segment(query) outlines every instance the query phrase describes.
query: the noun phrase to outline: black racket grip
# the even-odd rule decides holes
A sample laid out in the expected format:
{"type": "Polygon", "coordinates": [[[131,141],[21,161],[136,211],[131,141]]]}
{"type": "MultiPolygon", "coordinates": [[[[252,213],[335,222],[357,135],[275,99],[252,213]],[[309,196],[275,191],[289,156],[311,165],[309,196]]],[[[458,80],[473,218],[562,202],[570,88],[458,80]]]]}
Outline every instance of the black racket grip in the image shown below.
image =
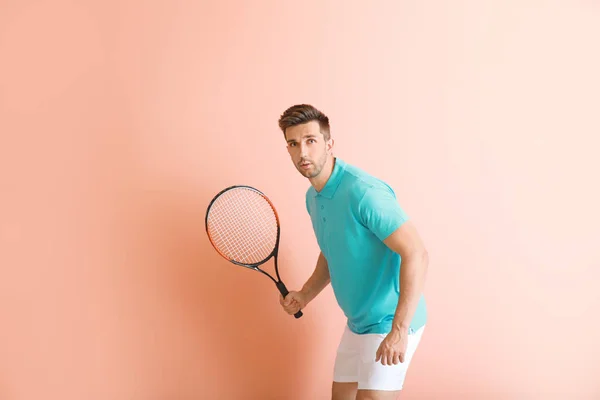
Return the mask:
{"type": "MultiPolygon", "coordinates": [[[[283,282],[280,281],[275,284],[284,298],[289,294],[289,292],[283,282]]],[[[299,318],[303,315],[302,311],[298,311],[295,315],[294,313],[295,318],[299,318]]]]}

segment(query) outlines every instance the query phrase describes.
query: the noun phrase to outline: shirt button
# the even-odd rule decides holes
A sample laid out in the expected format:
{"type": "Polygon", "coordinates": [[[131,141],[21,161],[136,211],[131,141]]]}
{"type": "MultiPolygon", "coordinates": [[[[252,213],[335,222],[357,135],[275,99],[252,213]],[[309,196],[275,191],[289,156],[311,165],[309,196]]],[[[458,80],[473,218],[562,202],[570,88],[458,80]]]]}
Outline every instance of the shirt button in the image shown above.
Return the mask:
{"type": "Polygon", "coordinates": [[[323,221],[326,222],[326,218],[324,217],[323,216],[323,221]]]}
{"type": "Polygon", "coordinates": [[[321,205],[321,209],[324,209],[324,207],[325,206],[321,205]]]}

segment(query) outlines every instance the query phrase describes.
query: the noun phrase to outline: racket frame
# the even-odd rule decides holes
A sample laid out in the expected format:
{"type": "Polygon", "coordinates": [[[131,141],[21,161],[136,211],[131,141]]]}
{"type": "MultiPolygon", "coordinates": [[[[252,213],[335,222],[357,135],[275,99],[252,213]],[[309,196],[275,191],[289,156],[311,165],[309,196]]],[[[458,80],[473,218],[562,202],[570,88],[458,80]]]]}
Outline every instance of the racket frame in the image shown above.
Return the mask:
{"type": "MultiPolygon", "coordinates": [[[[272,280],[284,298],[286,297],[289,292],[280,277],[278,266],[278,256],[280,240],[280,233],[281,233],[279,216],[271,200],[261,191],[251,186],[245,185],[232,185],[222,190],[215,195],[207,207],[205,219],[205,229],[210,242],[213,247],[223,258],[236,265],[248,268],[252,270],[260,272],[272,280]],[[208,221],[211,208],[215,201],[223,194],[234,189],[245,189],[253,191],[258,194],[266,200],[273,211],[276,221],[276,225],[277,231],[275,244],[273,249],[269,255],[261,261],[250,264],[239,262],[228,257],[220,250],[211,237],[208,227],[208,221]],[[276,279],[270,274],[258,267],[264,264],[271,258],[274,258],[275,271],[277,279],[276,279]]],[[[298,311],[294,316],[299,319],[303,314],[302,311],[298,311]]]]}

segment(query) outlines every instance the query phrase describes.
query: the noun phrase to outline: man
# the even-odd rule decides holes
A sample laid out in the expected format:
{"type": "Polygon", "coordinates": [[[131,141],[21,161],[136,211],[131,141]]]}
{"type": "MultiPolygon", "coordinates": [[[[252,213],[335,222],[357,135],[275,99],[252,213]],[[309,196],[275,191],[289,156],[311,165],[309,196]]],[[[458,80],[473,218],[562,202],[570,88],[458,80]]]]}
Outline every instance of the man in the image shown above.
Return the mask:
{"type": "Polygon", "coordinates": [[[280,296],[281,305],[288,314],[293,314],[306,307],[330,282],[338,303],[347,318],[347,324],[337,351],[331,397],[335,400],[396,399],[402,389],[407,369],[423,333],[427,317],[424,297],[422,293],[428,264],[428,254],[415,228],[397,202],[394,191],[384,182],[334,156],[328,117],[313,106],[303,104],[290,107],[280,116],[279,125],[287,142],[289,154],[296,169],[312,183],[306,194],[306,205],[320,249],[315,269],[300,291],[291,291],[285,299],[280,296]]]}

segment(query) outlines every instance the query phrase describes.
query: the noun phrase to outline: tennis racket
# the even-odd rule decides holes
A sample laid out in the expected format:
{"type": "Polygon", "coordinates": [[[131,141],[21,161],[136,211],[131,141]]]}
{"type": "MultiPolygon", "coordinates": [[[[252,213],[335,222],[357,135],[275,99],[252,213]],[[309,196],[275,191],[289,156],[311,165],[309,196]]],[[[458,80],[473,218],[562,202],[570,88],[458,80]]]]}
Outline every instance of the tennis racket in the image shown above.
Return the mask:
{"type": "MultiPolygon", "coordinates": [[[[272,280],[284,298],[288,295],[288,291],[280,277],[278,267],[278,254],[280,235],[280,222],[274,206],[264,193],[252,187],[244,185],[235,185],[222,190],[213,198],[208,207],[205,220],[206,231],[211,244],[222,257],[236,265],[249,268],[262,273],[272,280]],[[274,259],[276,278],[259,267],[273,257],[274,259]]],[[[294,316],[299,318],[304,314],[299,310],[294,316]]]]}

